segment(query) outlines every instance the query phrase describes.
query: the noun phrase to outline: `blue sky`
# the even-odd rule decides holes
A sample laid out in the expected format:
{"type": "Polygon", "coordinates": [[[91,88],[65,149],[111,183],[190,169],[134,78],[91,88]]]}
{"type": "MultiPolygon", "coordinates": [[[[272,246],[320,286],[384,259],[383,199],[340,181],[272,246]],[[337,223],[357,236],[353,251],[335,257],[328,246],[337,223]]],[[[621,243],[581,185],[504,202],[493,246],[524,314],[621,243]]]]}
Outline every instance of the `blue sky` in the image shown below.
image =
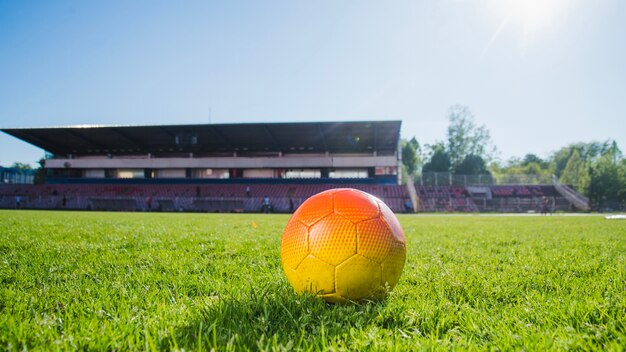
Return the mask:
{"type": "MultiPolygon", "coordinates": [[[[572,142],[615,139],[623,150],[626,145],[626,2],[621,0],[556,0],[270,1],[0,1],[0,128],[41,127],[86,124],[123,125],[402,119],[402,137],[416,136],[422,145],[445,139],[448,107],[455,104],[468,105],[479,123],[487,126],[503,160],[531,152],[543,157],[572,142]]],[[[34,163],[44,152],[6,134],[0,134],[0,165],[7,166],[16,161],[34,163]]]]}

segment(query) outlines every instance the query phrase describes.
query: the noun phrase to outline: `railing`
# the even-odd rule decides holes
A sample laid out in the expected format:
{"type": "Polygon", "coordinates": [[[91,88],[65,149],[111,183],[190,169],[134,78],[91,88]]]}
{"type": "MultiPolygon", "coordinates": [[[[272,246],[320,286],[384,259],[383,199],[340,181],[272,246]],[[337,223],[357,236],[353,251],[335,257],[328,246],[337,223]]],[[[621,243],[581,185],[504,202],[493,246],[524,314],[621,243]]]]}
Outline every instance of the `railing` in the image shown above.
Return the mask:
{"type": "Polygon", "coordinates": [[[483,174],[485,175],[457,175],[447,172],[428,172],[422,174],[418,181],[419,185],[434,185],[449,186],[453,185],[464,186],[482,185],[486,186],[493,185],[547,185],[552,184],[552,180],[550,176],[546,175],[523,175],[517,174],[495,175],[483,174]]]}
{"type": "Polygon", "coordinates": [[[577,208],[581,210],[590,210],[589,203],[589,199],[566,185],[561,184],[558,179],[554,174],[552,177],[552,182],[556,190],[564,197],[569,201],[577,208]]]}
{"type": "Polygon", "coordinates": [[[412,176],[409,176],[409,181],[407,184],[407,190],[409,194],[411,202],[413,207],[413,211],[416,212],[420,211],[420,204],[418,194],[417,196],[417,191],[415,187],[415,183],[412,176]]]}
{"type": "Polygon", "coordinates": [[[8,168],[0,167],[0,183],[11,184],[33,184],[36,171],[34,170],[26,170],[14,168],[8,168]]]}

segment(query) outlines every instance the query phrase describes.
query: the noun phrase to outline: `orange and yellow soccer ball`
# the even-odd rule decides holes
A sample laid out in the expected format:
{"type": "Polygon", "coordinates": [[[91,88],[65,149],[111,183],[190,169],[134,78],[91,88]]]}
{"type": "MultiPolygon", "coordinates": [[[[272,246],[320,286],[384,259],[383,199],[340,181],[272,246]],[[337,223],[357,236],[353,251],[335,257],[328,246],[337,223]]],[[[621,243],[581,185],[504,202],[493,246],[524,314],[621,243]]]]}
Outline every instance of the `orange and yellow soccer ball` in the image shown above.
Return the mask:
{"type": "Polygon", "coordinates": [[[382,299],[398,282],[405,262],[406,250],[406,240],[402,229],[394,213],[380,199],[360,190],[340,188],[321,192],[307,199],[296,211],[290,219],[283,234],[281,250],[281,257],[284,270],[290,283],[298,294],[307,292],[320,296],[329,302],[340,303],[351,301],[382,299]]]}

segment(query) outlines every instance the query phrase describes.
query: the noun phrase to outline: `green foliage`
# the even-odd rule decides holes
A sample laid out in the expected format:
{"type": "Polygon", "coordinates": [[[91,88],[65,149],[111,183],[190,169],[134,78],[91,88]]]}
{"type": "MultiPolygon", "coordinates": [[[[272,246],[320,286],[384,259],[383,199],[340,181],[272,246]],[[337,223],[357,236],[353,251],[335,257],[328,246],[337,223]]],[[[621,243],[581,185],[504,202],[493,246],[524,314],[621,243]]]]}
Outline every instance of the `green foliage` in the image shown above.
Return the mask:
{"type": "Polygon", "coordinates": [[[522,167],[516,170],[519,174],[543,175],[551,175],[552,173],[550,169],[546,167],[548,165],[535,162],[531,162],[531,163],[524,164],[522,167]]]}
{"type": "Polygon", "coordinates": [[[298,297],[288,286],[280,264],[279,246],[287,215],[257,215],[0,211],[0,349],[7,350],[352,350],[402,351],[412,350],[621,350],[626,343],[625,311],[626,307],[626,229],[621,222],[607,221],[600,217],[527,217],[481,216],[471,217],[399,216],[407,237],[407,263],[398,285],[385,301],[343,306],[328,305],[309,296],[298,297]]]}
{"type": "Polygon", "coordinates": [[[461,163],[457,165],[454,169],[454,173],[458,175],[485,175],[490,174],[487,168],[485,161],[481,157],[476,155],[470,154],[465,157],[461,163]]]}
{"type": "Polygon", "coordinates": [[[423,167],[422,170],[423,173],[428,172],[449,172],[451,168],[451,162],[450,157],[443,143],[439,142],[432,146],[428,146],[431,152],[430,159],[423,167]]]}
{"type": "Polygon", "coordinates": [[[561,174],[560,181],[561,183],[569,185],[573,185],[579,192],[587,193],[590,181],[589,168],[587,164],[583,162],[583,161],[580,157],[578,149],[574,149],[564,169],[561,174]]]}
{"type": "Polygon", "coordinates": [[[608,205],[617,206],[626,202],[626,179],[620,175],[626,173],[623,169],[623,155],[615,141],[606,141],[604,142],[578,143],[569,145],[556,152],[552,158],[555,174],[559,175],[562,183],[572,185],[588,197],[596,207],[604,207],[608,205]]]}
{"type": "Polygon", "coordinates": [[[419,154],[421,150],[420,144],[419,143],[415,137],[414,135],[408,142],[413,148],[413,149],[417,151],[418,153],[419,154]]]}
{"type": "Polygon", "coordinates": [[[536,155],[534,154],[526,154],[520,164],[523,166],[533,165],[537,165],[542,169],[546,168],[548,167],[548,163],[536,155]]]}
{"type": "Polygon", "coordinates": [[[626,202],[626,159],[622,159],[620,162],[618,170],[619,176],[619,183],[620,185],[618,191],[618,197],[622,202],[626,202]]]}
{"type": "Polygon", "coordinates": [[[608,152],[603,156],[593,165],[590,177],[589,196],[593,204],[602,207],[612,203],[626,202],[626,198],[623,197],[625,193],[626,185],[623,178],[624,170],[620,170],[624,163],[616,159],[615,153],[608,152]]]}
{"type": "Polygon", "coordinates": [[[486,160],[491,160],[495,153],[496,149],[491,142],[490,133],[484,125],[478,126],[474,120],[474,116],[467,106],[455,105],[450,107],[448,114],[449,120],[449,125],[447,131],[447,138],[446,142],[439,142],[429,147],[430,153],[428,160],[422,168],[422,172],[453,172],[457,174],[470,174],[474,175],[483,173],[488,174],[489,172],[486,167],[486,160]]]}
{"type": "Polygon", "coordinates": [[[34,179],[34,183],[37,184],[45,184],[46,180],[46,178],[45,159],[41,158],[38,162],[39,166],[36,171],[34,179]]]}
{"type": "Polygon", "coordinates": [[[32,170],[32,166],[30,164],[19,162],[15,162],[9,167],[12,168],[23,170],[32,170]]]}
{"type": "Polygon", "coordinates": [[[551,166],[551,162],[542,159],[533,154],[527,154],[523,159],[515,158],[511,158],[504,166],[494,162],[488,167],[492,173],[500,175],[530,175],[549,176],[555,173],[551,166]]]}
{"type": "Polygon", "coordinates": [[[474,120],[474,116],[467,106],[455,105],[449,108],[448,114],[449,120],[449,124],[447,132],[447,148],[452,166],[455,167],[461,163],[468,155],[472,155],[489,160],[495,152],[495,148],[492,144],[489,131],[484,125],[478,126],[474,120]]]}
{"type": "MultiPolygon", "coordinates": [[[[597,205],[612,203],[626,205],[626,172],[623,166],[623,156],[615,141],[580,143],[571,144],[558,150],[546,161],[534,154],[526,154],[523,159],[512,158],[505,167],[492,159],[496,149],[492,145],[489,132],[485,126],[477,126],[473,115],[467,106],[456,105],[449,108],[449,123],[446,142],[440,142],[427,147],[430,151],[421,173],[438,172],[452,172],[457,175],[468,175],[491,174],[497,178],[507,175],[536,175],[538,180],[545,182],[553,175],[559,176],[561,182],[572,186],[592,200],[597,205]]],[[[403,145],[403,160],[410,174],[414,171],[413,165],[414,155],[406,141],[403,145]]]]}
{"type": "Polygon", "coordinates": [[[419,168],[421,163],[420,155],[421,153],[421,147],[414,136],[410,141],[403,140],[401,141],[402,149],[402,162],[406,170],[408,175],[415,175],[419,168]]]}
{"type": "Polygon", "coordinates": [[[585,165],[591,165],[598,158],[607,153],[611,146],[610,141],[604,141],[606,142],[575,143],[562,148],[552,155],[552,161],[554,165],[554,174],[560,177],[574,151],[578,151],[579,157],[585,165]]]}

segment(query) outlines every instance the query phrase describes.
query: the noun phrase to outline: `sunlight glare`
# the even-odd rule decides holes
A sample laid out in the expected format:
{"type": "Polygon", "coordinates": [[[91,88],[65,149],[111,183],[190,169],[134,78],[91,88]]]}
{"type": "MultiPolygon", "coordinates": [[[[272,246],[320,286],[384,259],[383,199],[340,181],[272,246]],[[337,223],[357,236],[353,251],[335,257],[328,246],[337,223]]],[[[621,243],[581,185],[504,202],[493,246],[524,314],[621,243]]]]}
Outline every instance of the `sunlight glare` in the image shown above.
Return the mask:
{"type": "Polygon", "coordinates": [[[547,27],[554,25],[559,19],[560,14],[562,13],[567,2],[564,0],[496,0],[498,6],[510,23],[518,25],[522,27],[525,35],[529,35],[543,30],[547,27]]]}

